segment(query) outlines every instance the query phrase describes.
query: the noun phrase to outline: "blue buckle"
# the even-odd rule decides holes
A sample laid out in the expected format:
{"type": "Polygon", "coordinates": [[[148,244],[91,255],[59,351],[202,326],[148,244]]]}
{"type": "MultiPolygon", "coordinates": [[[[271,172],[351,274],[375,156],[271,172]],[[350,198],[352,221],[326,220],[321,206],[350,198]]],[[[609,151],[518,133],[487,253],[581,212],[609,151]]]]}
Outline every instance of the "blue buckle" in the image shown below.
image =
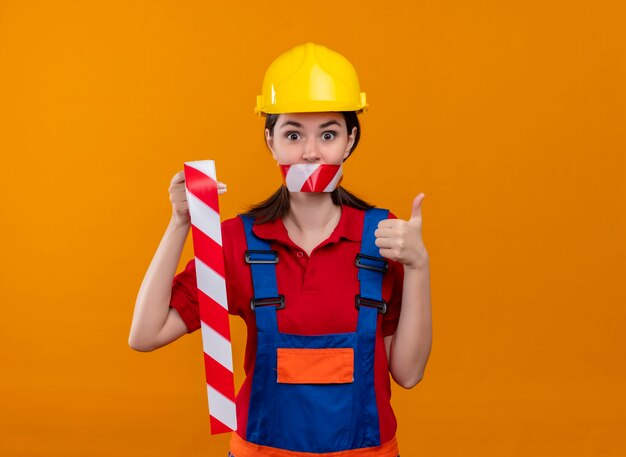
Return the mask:
{"type": "Polygon", "coordinates": [[[277,251],[273,250],[245,250],[245,262],[249,264],[274,264],[278,263],[278,255],[277,251]],[[251,255],[258,254],[261,258],[253,259],[251,255]],[[265,254],[265,256],[271,255],[274,258],[270,259],[262,258],[265,254]]]}
{"type": "Polygon", "coordinates": [[[284,295],[280,294],[276,297],[258,299],[253,297],[250,302],[251,308],[254,311],[256,307],[262,307],[264,306],[279,305],[275,307],[278,310],[285,308],[285,304],[284,295]]]}
{"type": "Polygon", "coordinates": [[[387,304],[385,300],[375,300],[363,297],[358,293],[355,298],[355,306],[358,311],[361,306],[365,306],[374,308],[378,309],[378,313],[385,314],[387,311],[387,304]]]}
{"type": "Polygon", "coordinates": [[[356,255],[355,265],[360,268],[384,273],[388,271],[388,261],[382,258],[366,255],[360,253],[356,255]],[[380,263],[382,263],[382,266],[379,266],[363,263],[361,259],[365,259],[380,263]]]}

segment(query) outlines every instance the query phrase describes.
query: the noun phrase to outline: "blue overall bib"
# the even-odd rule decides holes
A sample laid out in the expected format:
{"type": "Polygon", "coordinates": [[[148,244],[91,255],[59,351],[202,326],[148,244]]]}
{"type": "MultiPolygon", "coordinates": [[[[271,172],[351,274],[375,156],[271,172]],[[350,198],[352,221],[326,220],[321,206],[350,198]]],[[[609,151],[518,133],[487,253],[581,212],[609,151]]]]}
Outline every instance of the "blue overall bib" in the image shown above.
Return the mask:
{"type": "Polygon", "coordinates": [[[358,321],[356,332],[318,335],[298,335],[278,332],[277,312],[289,305],[277,289],[275,265],[278,261],[278,252],[271,250],[270,242],[257,237],[252,231],[253,219],[242,214],[247,245],[245,260],[251,267],[254,296],[250,303],[255,313],[258,336],[258,343],[249,406],[246,440],[261,445],[300,452],[325,453],[380,446],[379,418],[374,387],[374,356],[378,315],[387,311],[382,295],[383,274],[387,271],[388,263],[382,258],[376,245],[374,233],[379,222],[388,217],[388,210],[373,208],[366,211],[360,253],[355,257],[361,291],[355,298],[355,305],[358,310],[358,321]],[[338,383],[282,383],[277,375],[280,370],[278,353],[280,349],[313,349],[342,348],[350,354],[346,367],[352,372],[351,378],[338,383]]]}

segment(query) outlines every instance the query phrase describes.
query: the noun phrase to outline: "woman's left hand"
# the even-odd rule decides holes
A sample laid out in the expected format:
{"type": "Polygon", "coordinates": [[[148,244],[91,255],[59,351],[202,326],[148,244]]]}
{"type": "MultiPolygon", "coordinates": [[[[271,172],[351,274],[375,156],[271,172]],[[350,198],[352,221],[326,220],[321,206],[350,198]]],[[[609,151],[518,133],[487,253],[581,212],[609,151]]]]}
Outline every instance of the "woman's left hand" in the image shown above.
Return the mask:
{"type": "Polygon", "coordinates": [[[428,264],[428,254],[422,240],[422,235],[421,231],[422,225],[421,207],[425,194],[421,193],[414,199],[413,204],[411,217],[408,221],[399,219],[387,219],[380,222],[375,233],[376,239],[375,243],[380,249],[380,254],[384,257],[397,261],[404,264],[405,268],[420,269],[428,264]]]}

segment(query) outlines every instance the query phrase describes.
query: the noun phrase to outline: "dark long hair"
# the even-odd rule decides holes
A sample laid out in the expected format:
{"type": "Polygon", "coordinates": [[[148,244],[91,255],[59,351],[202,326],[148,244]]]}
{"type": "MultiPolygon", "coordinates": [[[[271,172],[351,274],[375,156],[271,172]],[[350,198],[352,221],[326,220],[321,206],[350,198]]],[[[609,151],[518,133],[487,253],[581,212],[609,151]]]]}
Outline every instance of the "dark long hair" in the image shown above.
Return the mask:
{"type": "MultiPolygon", "coordinates": [[[[254,218],[259,223],[263,223],[283,217],[289,212],[289,191],[283,184],[279,189],[267,199],[251,206],[245,214],[254,218]]],[[[366,210],[375,206],[357,197],[339,185],[335,190],[331,192],[331,198],[333,203],[338,206],[345,205],[358,209],[366,210]]],[[[357,128],[354,144],[352,146],[349,154],[344,161],[350,156],[358,144],[360,139],[360,124],[356,113],[352,111],[340,112],[344,117],[346,124],[348,133],[352,132],[353,126],[357,128]]],[[[273,135],[274,128],[280,114],[266,114],[265,128],[273,135]]]]}

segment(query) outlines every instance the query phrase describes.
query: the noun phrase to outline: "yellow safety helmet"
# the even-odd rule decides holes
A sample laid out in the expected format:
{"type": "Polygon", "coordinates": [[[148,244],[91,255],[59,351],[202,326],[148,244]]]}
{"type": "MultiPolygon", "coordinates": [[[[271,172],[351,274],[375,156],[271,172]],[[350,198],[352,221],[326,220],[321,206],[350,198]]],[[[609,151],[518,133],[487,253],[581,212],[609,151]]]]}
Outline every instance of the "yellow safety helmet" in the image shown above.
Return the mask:
{"type": "Polygon", "coordinates": [[[340,54],[323,46],[309,42],[295,47],[276,58],[268,68],[263,81],[262,95],[258,95],[255,111],[258,115],[286,113],[338,111],[366,112],[368,106],[365,93],[361,92],[356,71],[350,62],[340,54]]]}

